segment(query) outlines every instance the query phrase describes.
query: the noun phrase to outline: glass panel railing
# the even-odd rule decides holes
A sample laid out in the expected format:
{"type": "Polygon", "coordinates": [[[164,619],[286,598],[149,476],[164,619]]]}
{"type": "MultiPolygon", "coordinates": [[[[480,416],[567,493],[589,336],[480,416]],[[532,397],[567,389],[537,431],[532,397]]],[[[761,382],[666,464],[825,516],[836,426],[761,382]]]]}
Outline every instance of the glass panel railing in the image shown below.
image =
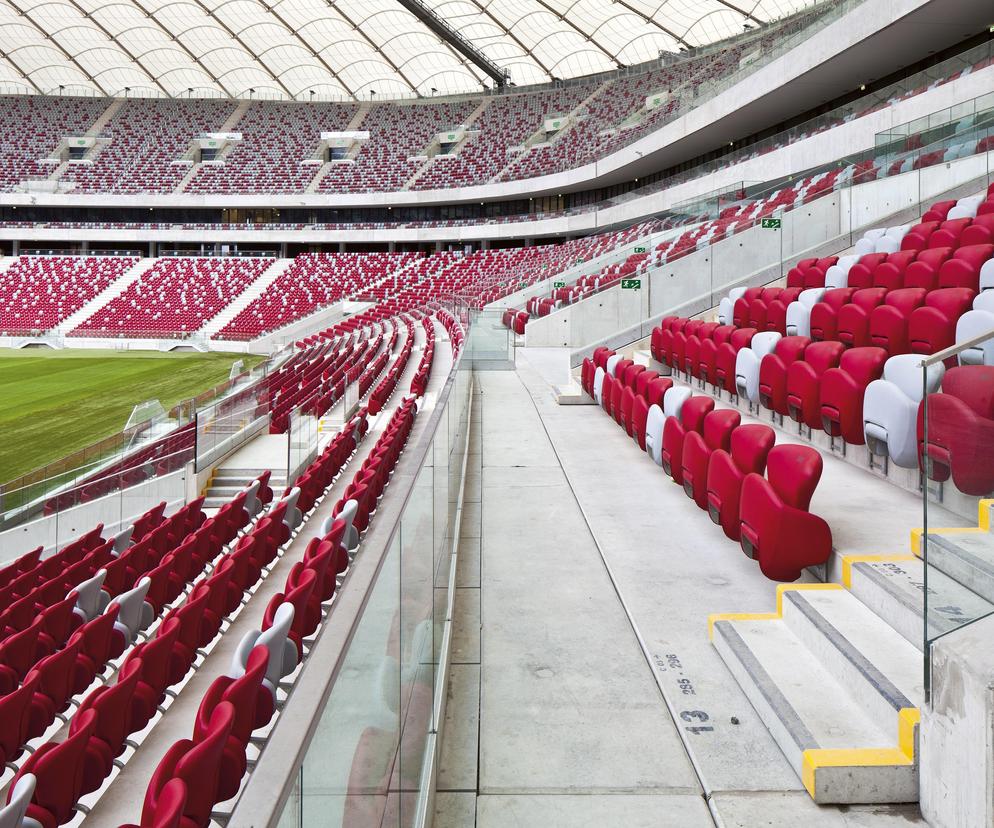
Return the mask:
{"type": "Polygon", "coordinates": [[[921,360],[917,433],[919,466],[922,474],[923,524],[917,549],[924,566],[922,621],[926,689],[929,685],[928,655],[932,643],[943,636],[994,613],[994,431],[994,283],[974,299],[973,309],[961,316],[956,326],[958,344],[921,360]]]}
{"type": "MultiPolygon", "coordinates": [[[[442,715],[450,631],[456,533],[462,520],[479,520],[478,509],[468,519],[462,512],[461,488],[468,438],[472,360],[459,357],[436,390],[426,394],[410,442],[392,476],[387,497],[381,502],[336,600],[335,609],[313,646],[285,709],[294,715],[280,717],[232,816],[232,824],[240,822],[242,807],[251,808],[253,824],[285,828],[415,826],[431,798],[432,767],[438,760],[438,726],[442,715]],[[273,770],[279,779],[262,771],[270,750],[278,753],[286,743],[293,746],[300,760],[273,770]],[[321,657],[325,649],[338,648],[331,660],[321,657]],[[312,698],[312,681],[325,688],[312,698]]],[[[438,303],[458,320],[468,317],[468,306],[451,296],[438,303]]]]}

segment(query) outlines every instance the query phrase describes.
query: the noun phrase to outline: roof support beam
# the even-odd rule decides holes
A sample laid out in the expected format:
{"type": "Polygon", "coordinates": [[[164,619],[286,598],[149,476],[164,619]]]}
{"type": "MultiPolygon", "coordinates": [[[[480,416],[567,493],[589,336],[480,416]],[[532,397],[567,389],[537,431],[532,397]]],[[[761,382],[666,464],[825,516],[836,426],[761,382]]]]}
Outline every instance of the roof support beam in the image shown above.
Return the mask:
{"type": "Polygon", "coordinates": [[[430,9],[420,0],[397,0],[397,2],[424,24],[429,30],[473,63],[494,80],[498,88],[504,88],[508,82],[508,74],[464,37],[430,9]]]}

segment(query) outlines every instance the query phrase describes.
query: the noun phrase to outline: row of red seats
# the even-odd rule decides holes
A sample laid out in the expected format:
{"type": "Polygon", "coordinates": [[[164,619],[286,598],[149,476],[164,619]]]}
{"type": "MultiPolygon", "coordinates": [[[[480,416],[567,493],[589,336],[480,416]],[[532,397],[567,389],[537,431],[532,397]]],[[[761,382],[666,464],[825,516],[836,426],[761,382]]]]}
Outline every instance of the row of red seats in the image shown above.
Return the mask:
{"type": "MultiPolygon", "coordinates": [[[[369,517],[409,436],[416,409],[413,398],[402,403],[319,534],[311,539],[303,556],[290,570],[283,591],[274,596],[266,608],[261,633],[250,634],[240,645],[233,676],[220,677],[206,693],[198,711],[192,740],[175,742],[157,766],[147,790],[142,813],[141,828],[159,827],[169,818],[183,826],[207,828],[215,805],[235,797],[247,768],[246,751],[251,733],[269,723],[274,713],[278,680],[296,669],[306,655],[305,640],[314,635],[322,622],[324,605],[334,596],[338,576],[345,572],[361,531],[368,527],[369,517]],[[271,668],[272,660],[285,661],[279,642],[290,641],[295,657],[274,672],[271,668]]],[[[316,484],[331,483],[327,475],[336,463],[317,459],[300,479],[319,474],[323,464],[325,477],[316,484]]],[[[355,439],[350,429],[336,439],[343,448],[355,439]]],[[[365,410],[353,422],[355,428],[366,428],[365,410]]],[[[325,457],[337,457],[337,450],[330,447],[325,457]]]]}
{"type": "Polygon", "coordinates": [[[626,432],[719,525],[730,539],[737,540],[746,554],[757,561],[766,577],[780,581],[796,581],[804,568],[825,563],[832,549],[831,532],[825,520],[809,512],[809,504],[822,473],[821,455],[810,447],[791,445],[774,446],[774,430],[760,425],[741,425],[740,413],[730,409],[716,410],[713,398],[693,395],[689,388],[676,387],[672,380],[601,347],[581,368],[581,385],[626,432]]]}
{"type": "Polygon", "coordinates": [[[421,320],[426,336],[426,342],[424,351],[416,372],[410,384],[410,392],[418,397],[423,396],[427,387],[431,372],[433,363],[435,339],[434,327],[431,317],[426,316],[421,320]]]}
{"type": "Polygon", "coordinates": [[[408,362],[413,348],[414,338],[414,325],[406,316],[403,320],[406,327],[406,336],[404,344],[401,350],[387,374],[378,384],[370,396],[368,407],[371,414],[375,415],[384,407],[391,397],[408,362]]]}
{"type": "MultiPolygon", "coordinates": [[[[97,687],[82,700],[64,742],[41,744],[20,767],[8,800],[12,800],[20,779],[29,776],[36,781],[25,807],[27,816],[46,826],[58,826],[72,818],[78,797],[97,790],[114,768],[113,760],[125,750],[125,737],[144,729],[163,700],[166,687],[179,681],[192,666],[197,648],[206,642],[191,637],[202,633],[190,620],[209,610],[208,597],[228,584],[216,572],[191,590],[185,603],[162,618],[156,638],[134,647],[117,672],[117,683],[97,687]]],[[[105,678],[109,667],[167,605],[177,600],[188,585],[251,519],[247,509],[261,508],[266,496],[261,479],[235,497],[212,518],[204,520],[198,499],[186,507],[185,520],[174,528],[196,526],[179,547],[166,553],[157,569],[167,568],[159,601],[152,596],[153,572],[141,576],[138,587],[143,609],[130,625],[120,623],[121,597],[77,631],[63,649],[39,663],[16,692],[4,697],[4,721],[11,723],[13,757],[19,754],[24,740],[37,735],[67,707],[73,694],[85,690],[96,677],[105,678]]],[[[99,587],[107,573],[98,572],[99,587]]],[[[219,618],[213,636],[220,630],[219,618]]]]}

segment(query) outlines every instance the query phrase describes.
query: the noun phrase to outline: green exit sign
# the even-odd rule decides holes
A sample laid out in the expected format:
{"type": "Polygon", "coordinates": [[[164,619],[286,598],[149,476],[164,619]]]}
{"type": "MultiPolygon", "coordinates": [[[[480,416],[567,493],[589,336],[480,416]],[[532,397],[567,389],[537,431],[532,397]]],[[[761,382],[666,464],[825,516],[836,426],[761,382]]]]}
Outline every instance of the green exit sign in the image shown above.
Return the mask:
{"type": "Polygon", "coordinates": [[[637,254],[643,254],[647,252],[647,248],[644,246],[636,246],[634,249],[634,253],[637,254]]]}
{"type": "Polygon", "coordinates": [[[448,136],[448,140],[451,142],[455,141],[456,137],[454,133],[449,133],[448,136]]]}
{"type": "Polygon", "coordinates": [[[553,286],[558,289],[559,288],[564,288],[567,286],[566,285],[565,281],[555,281],[553,286]]]}
{"type": "Polygon", "coordinates": [[[631,290],[641,290],[641,279],[621,279],[621,288],[631,290]]]}
{"type": "Polygon", "coordinates": [[[778,218],[763,218],[761,221],[761,225],[762,229],[781,229],[782,225],[782,219],[778,218]]]}

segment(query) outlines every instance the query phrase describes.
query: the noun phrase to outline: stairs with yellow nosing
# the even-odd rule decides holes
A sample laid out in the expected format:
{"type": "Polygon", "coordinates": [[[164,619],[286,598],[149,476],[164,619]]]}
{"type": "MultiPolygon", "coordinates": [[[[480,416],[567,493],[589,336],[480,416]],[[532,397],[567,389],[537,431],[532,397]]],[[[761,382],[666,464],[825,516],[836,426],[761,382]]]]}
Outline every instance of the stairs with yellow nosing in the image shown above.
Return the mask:
{"type": "MultiPolygon", "coordinates": [[[[980,500],[978,507],[978,525],[974,527],[929,527],[929,562],[927,576],[929,629],[929,638],[943,634],[994,611],[994,536],[991,532],[991,516],[994,500],[980,500]]],[[[905,554],[851,555],[842,558],[842,584],[918,648],[922,649],[925,634],[923,618],[926,583],[926,569],[921,557],[922,529],[914,529],[911,534],[911,551],[905,554]]]]}
{"type": "Polygon", "coordinates": [[[918,711],[923,697],[921,654],[912,644],[840,584],[783,584],[778,587],[775,613],[713,615],[709,619],[709,637],[815,802],[822,804],[893,803],[918,801],[918,711]]]}

